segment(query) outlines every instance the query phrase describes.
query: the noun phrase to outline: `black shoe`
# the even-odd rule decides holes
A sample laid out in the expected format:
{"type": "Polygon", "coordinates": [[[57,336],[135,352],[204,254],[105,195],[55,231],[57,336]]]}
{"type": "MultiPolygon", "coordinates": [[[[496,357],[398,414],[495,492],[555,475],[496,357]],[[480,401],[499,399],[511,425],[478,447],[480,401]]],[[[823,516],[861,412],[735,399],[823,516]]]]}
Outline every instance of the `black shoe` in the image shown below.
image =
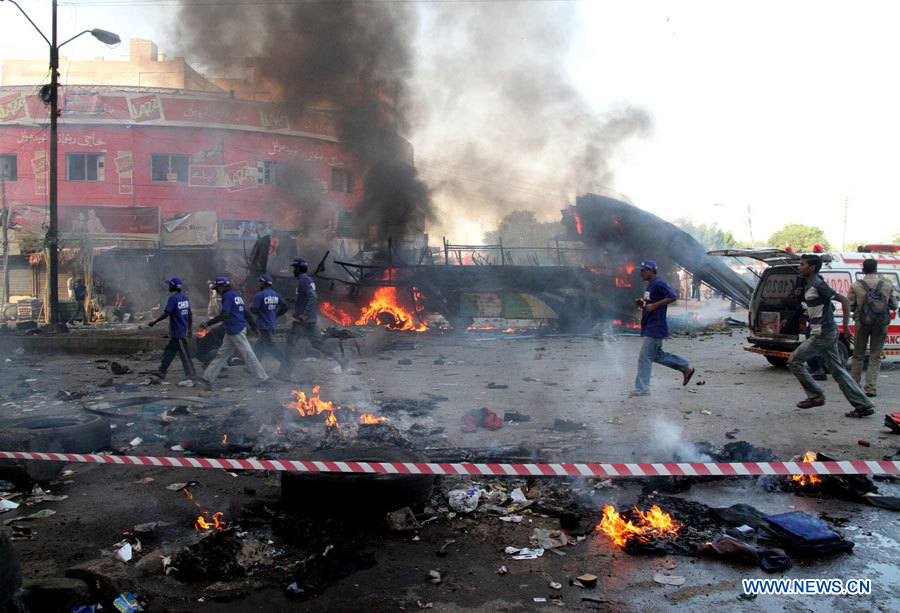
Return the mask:
{"type": "Polygon", "coordinates": [[[866,392],[866,396],[871,398],[877,396],[877,393],[875,392],[866,392]]]}
{"type": "Polygon", "coordinates": [[[827,379],[827,374],[823,372],[819,372],[811,375],[814,380],[819,381],[826,381],[827,379]]]}

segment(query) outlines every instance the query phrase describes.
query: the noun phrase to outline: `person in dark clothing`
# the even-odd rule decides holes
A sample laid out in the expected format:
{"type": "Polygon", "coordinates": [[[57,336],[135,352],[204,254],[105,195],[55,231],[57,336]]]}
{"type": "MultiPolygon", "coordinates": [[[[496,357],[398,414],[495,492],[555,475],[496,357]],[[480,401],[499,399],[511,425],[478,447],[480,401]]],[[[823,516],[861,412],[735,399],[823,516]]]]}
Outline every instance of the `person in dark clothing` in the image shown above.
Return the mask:
{"type": "Polygon", "coordinates": [[[834,309],[832,301],[839,301],[843,310],[843,334],[850,339],[850,303],[847,297],[837,293],[819,275],[822,265],[822,258],[814,254],[803,254],[798,269],[799,274],[805,278],[806,284],[803,290],[801,308],[805,309],[810,328],[810,337],[793,351],[787,365],[789,370],[795,375],[805,391],[807,398],[797,403],[797,407],[804,409],[825,405],[824,390],[811,378],[806,365],[807,360],[817,354],[821,353],[832,376],[847,400],[854,407],[852,411],[845,413],[846,417],[859,418],[874,415],[874,407],[863,391],[844,368],[841,362],[836,345],[840,332],[834,318],[834,309]]]}
{"type": "Polygon", "coordinates": [[[295,346],[300,338],[306,338],[315,349],[338,362],[343,370],[347,364],[336,351],[330,347],[323,341],[321,332],[317,325],[317,319],[318,301],[315,283],[307,274],[308,264],[304,258],[296,258],[293,263],[293,269],[294,275],[297,279],[296,292],[296,300],[291,328],[285,344],[284,355],[277,377],[283,380],[290,380],[293,369],[295,346]]]}
{"type": "Polygon", "coordinates": [[[635,389],[629,396],[650,396],[650,377],[653,362],[659,363],[670,368],[680,371],[683,375],[683,385],[687,385],[696,371],[688,361],[674,354],[667,353],[662,350],[662,342],[669,334],[667,319],[667,305],[677,300],[676,294],[669,285],[657,277],[657,263],[652,260],[646,260],[641,263],[640,270],[641,278],[648,283],[644,296],[636,300],[637,305],[642,307],[641,334],[643,341],[638,361],[638,370],[635,382],[635,389]]]}
{"type": "Polygon", "coordinates": [[[264,274],[259,277],[259,293],[255,296],[249,311],[257,317],[259,336],[253,348],[254,352],[261,361],[266,352],[270,353],[280,362],[283,358],[283,353],[275,344],[273,334],[277,326],[276,319],[288,311],[287,305],[283,297],[272,288],[273,279],[270,275],[264,274]]]}
{"type": "Polygon", "coordinates": [[[165,378],[169,367],[175,356],[179,356],[186,376],[190,378],[196,377],[189,348],[186,339],[192,336],[193,319],[188,297],[181,293],[182,281],[176,277],[165,281],[169,288],[170,296],[163,312],[159,317],[149,322],[148,326],[152,327],[164,319],[169,318],[169,341],[164,350],[161,364],[158,372],[151,375],[160,380],[165,378]]]}
{"type": "Polygon", "coordinates": [[[215,281],[215,286],[222,300],[222,311],[217,317],[200,324],[201,330],[221,322],[226,332],[221,346],[199,380],[202,385],[209,389],[233,353],[237,352],[257,379],[257,385],[264,385],[269,378],[253,351],[246,337],[246,328],[256,329],[256,325],[252,317],[248,315],[245,309],[243,297],[233,290],[227,277],[218,277],[215,281]]]}
{"type": "Polygon", "coordinates": [[[77,318],[81,318],[84,325],[88,325],[89,323],[85,308],[85,304],[87,293],[87,289],[82,278],[78,278],[75,282],[73,289],[76,308],[75,312],[67,323],[73,324],[77,318]]]}

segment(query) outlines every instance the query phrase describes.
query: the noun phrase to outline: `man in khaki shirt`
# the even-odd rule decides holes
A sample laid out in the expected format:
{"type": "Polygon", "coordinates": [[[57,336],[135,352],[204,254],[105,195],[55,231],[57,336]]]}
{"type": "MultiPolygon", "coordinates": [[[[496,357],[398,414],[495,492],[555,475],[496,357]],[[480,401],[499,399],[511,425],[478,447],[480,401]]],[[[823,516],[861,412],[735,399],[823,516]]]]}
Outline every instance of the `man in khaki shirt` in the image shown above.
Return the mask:
{"type": "Polygon", "coordinates": [[[851,377],[859,384],[867,347],[869,344],[869,361],[864,389],[868,398],[877,396],[876,386],[882,358],[883,348],[888,331],[888,324],[879,326],[863,325],[860,320],[861,311],[867,297],[867,290],[861,281],[865,282],[869,289],[875,289],[879,281],[882,281],[881,291],[888,300],[888,306],[891,311],[896,311],[898,307],[898,295],[890,280],[881,278],[877,274],[877,261],[873,259],[866,259],[862,266],[864,277],[851,286],[848,296],[851,309],[855,319],[855,339],[851,372],[851,377]]]}

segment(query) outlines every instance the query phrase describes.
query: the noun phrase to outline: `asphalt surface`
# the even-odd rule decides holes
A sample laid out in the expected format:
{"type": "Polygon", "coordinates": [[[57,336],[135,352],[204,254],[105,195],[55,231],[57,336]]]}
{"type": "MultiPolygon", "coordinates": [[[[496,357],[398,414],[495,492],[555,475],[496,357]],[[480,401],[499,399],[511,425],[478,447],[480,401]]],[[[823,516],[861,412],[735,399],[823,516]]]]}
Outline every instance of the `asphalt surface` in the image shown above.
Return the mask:
{"type": "MultiPolygon", "coordinates": [[[[229,368],[209,399],[224,401],[225,407],[200,412],[210,417],[237,409],[254,430],[273,413],[262,410],[291,400],[291,388],[310,393],[313,385],[321,385],[321,397],[341,406],[374,407],[383,399],[443,397],[426,416],[397,416],[391,422],[403,431],[416,423],[433,433],[427,447],[476,450],[524,448],[552,461],[629,462],[700,460],[692,444],[706,441],[719,447],[735,439],[769,449],[782,460],[812,449],[840,459],[879,459],[899,451],[900,439],[881,426],[883,413],[900,410],[900,371],[888,360],[881,374],[875,417],[849,420],[842,414],[850,408],[833,381],[825,382],[827,405],[807,411],[794,406],[805,394],[788,371],[770,366],[763,357],[743,351],[745,328],[705,331],[665,341],[664,349],[687,358],[698,370],[688,387],[681,386],[681,373],[654,366],[651,397],[630,398],[640,339],[627,333],[596,336],[540,335],[533,331],[472,330],[463,334],[387,333],[378,354],[355,358],[348,373],[336,374],[331,360],[299,361],[294,383],[275,382],[261,390],[249,387],[254,380],[240,366],[229,368]],[[500,429],[461,432],[465,413],[484,406],[501,416],[512,411],[531,417],[524,423],[505,422],[500,429]],[[555,430],[556,420],[568,420],[584,426],[568,433],[555,430]]],[[[557,518],[535,515],[522,524],[505,524],[494,518],[443,517],[412,533],[381,533],[356,548],[367,551],[379,564],[336,580],[318,596],[300,601],[286,597],[287,576],[268,571],[265,581],[219,601],[209,597],[207,585],[185,585],[169,577],[143,584],[154,610],[417,610],[431,602],[436,611],[507,611],[547,607],[533,598],[559,598],[567,609],[674,610],[894,611],[900,609],[896,560],[900,551],[898,513],[857,503],[768,491],[754,479],[697,484],[679,496],[715,507],[744,502],[768,513],[800,510],[848,519],[838,530],[857,544],[853,552],[820,560],[795,560],[795,566],[779,577],[871,579],[872,594],[865,596],[781,595],[742,600],[740,579],[770,577],[757,568],[717,560],[627,555],[599,533],[564,549],[566,556],[547,554],[535,560],[514,561],[502,551],[507,545],[526,546],[533,527],[559,528],[557,518]],[[596,588],[584,590],[567,582],[586,571],[601,577],[596,588]],[[657,571],[685,577],[683,586],[662,585],[652,580],[657,571]],[[423,576],[436,567],[446,576],[441,584],[428,584],[423,576]],[[447,540],[454,541],[439,558],[435,553],[447,540]],[[564,585],[558,592],[547,586],[552,580],[564,585]],[[509,567],[506,576],[494,572],[502,565],[509,567]],[[581,601],[585,595],[605,602],[581,601]]],[[[196,480],[206,506],[225,509],[239,524],[249,505],[278,504],[277,476],[256,472],[233,477],[221,471],[155,469],[70,465],[76,474],[60,478],[49,488],[67,499],[26,508],[28,513],[51,507],[57,516],[31,521],[37,540],[13,543],[29,582],[61,575],[70,565],[100,555],[136,524],[151,521],[189,523],[195,513],[183,493],[165,490],[170,483],[196,480]]],[[[191,396],[199,390],[176,386],[180,369],[176,360],[164,385],[141,385],[158,365],[160,351],[124,356],[11,356],[0,364],[1,414],[4,420],[27,416],[83,413],[82,403],[136,396],[191,396]],[[134,372],[114,377],[103,359],[117,360],[134,372]],[[137,388],[121,393],[98,385],[109,379],[137,388]],[[89,393],[77,401],[58,399],[59,390],[89,393]]],[[[135,419],[114,417],[113,446],[140,455],[175,455],[161,439],[151,436],[131,449],[135,419]]],[[[641,485],[633,482],[600,489],[591,481],[571,484],[588,492],[590,499],[622,508],[635,501],[641,485]]],[[[898,483],[878,482],[881,493],[899,495],[898,483]]],[[[1,516],[4,521],[24,512],[24,507],[1,516]]],[[[277,365],[268,358],[263,364],[272,373],[277,365]]],[[[104,334],[100,329],[75,334],[104,334]]]]}

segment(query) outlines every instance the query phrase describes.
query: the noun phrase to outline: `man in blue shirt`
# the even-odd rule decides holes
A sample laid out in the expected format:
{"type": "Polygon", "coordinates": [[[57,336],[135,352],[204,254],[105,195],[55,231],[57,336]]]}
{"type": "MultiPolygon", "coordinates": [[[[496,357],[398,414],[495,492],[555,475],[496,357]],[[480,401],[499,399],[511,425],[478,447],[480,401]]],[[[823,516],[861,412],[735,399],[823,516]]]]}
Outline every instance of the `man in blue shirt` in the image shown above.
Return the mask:
{"type": "Polygon", "coordinates": [[[218,376],[228,360],[236,351],[258,380],[257,384],[261,385],[268,381],[268,376],[253,351],[246,337],[246,328],[249,322],[252,327],[253,323],[246,312],[243,298],[232,289],[229,280],[225,277],[217,277],[214,283],[216,290],[220,296],[222,305],[220,314],[209,321],[200,324],[201,329],[205,329],[210,326],[222,322],[225,330],[225,336],[221,346],[213,359],[205,370],[200,381],[208,390],[212,387],[212,383],[218,376]]]}
{"type": "Polygon", "coordinates": [[[263,274],[258,278],[260,291],[255,297],[249,311],[257,317],[259,337],[254,346],[254,353],[261,360],[265,352],[269,352],[281,362],[283,358],[282,352],[276,345],[273,338],[273,333],[276,328],[276,319],[288,311],[287,305],[283,297],[272,288],[273,280],[269,274],[263,274]]]}
{"type": "Polygon", "coordinates": [[[792,352],[787,365],[797,378],[807,394],[807,398],[797,403],[797,407],[805,409],[825,405],[824,391],[809,374],[806,363],[814,355],[821,354],[839,388],[854,408],[845,416],[857,418],[874,415],[874,407],[863,391],[847,372],[841,363],[836,344],[839,334],[834,318],[833,300],[837,300],[842,306],[843,316],[843,333],[849,342],[850,334],[849,321],[851,306],[847,297],[834,291],[819,274],[823,261],[820,256],[813,254],[803,254],[797,271],[806,281],[806,286],[802,290],[801,308],[805,309],[811,335],[792,352]]]}
{"type": "Polygon", "coordinates": [[[165,280],[170,293],[169,299],[163,312],[159,317],[149,322],[147,326],[151,327],[169,317],[169,341],[164,350],[161,364],[158,372],[153,373],[153,377],[161,380],[165,378],[169,367],[175,356],[179,355],[186,377],[194,378],[195,373],[189,348],[186,339],[192,336],[192,329],[193,319],[188,297],[181,292],[182,282],[179,278],[175,277],[165,280]]]}
{"type": "Polygon", "coordinates": [[[302,338],[306,338],[315,349],[338,362],[343,370],[347,364],[335,350],[330,347],[323,341],[321,332],[317,325],[317,319],[318,301],[315,283],[307,274],[308,264],[304,258],[296,258],[293,263],[293,269],[294,275],[297,279],[296,292],[296,300],[291,328],[285,344],[284,355],[279,372],[276,376],[283,380],[289,380],[292,374],[295,345],[302,338]]]}
{"type": "Polygon", "coordinates": [[[657,263],[652,260],[644,260],[640,266],[641,279],[648,282],[643,298],[636,299],[637,306],[642,307],[641,334],[643,342],[639,356],[637,375],[635,381],[635,389],[629,396],[648,396],[652,363],[656,362],[683,373],[683,385],[687,385],[696,370],[684,358],[662,351],[662,342],[669,334],[667,319],[667,305],[675,301],[677,296],[670,286],[657,277],[657,263]]]}

